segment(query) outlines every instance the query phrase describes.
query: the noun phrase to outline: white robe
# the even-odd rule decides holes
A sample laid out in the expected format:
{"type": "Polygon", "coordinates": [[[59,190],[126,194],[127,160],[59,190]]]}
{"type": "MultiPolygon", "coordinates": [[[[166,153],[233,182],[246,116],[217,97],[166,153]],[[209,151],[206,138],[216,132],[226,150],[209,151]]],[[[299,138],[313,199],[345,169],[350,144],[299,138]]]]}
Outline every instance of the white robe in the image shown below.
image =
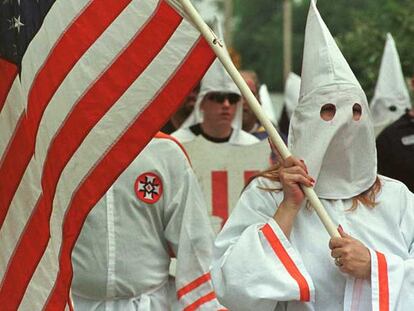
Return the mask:
{"type": "MultiPolygon", "coordinates": [[[[261,141],[253,135],[239,129],[233,129],[233,131],[228,142],[227,141],[228,144],[237,145],[250,145],[261,141]]],[[[181,128],[171,134],[174,137],[181,143],[184,143],[189,142],[193,140],[197,137],[190,129],[191,128],[181,128]]]]}
{"type": "Polygon", "coordinates": [[[241,311],[245,310],[324,311],[378,311],[382,310],[409,311],[414,310],[414,195],[399,181],[380,176],[382,189],[377,198],[379,204],[373,209],[359,205],[355,211],[346,211],[352,206],[352,200],[321,200],[335,223],[341,224],[346,232],[363,242],[371,251],[371,281],[358,279],[342,273],[334,264],[328,245],[330,238],[314,211],[302,207],[296,219],[289,240],[272,217],[283,198],[283,192],[266,192],[256,187],[280,187],[280,185],[261,178],[254,180],[243,193],[234,211],[216,240],[211,271],[213,284],[220,302],[231,310],[241,311]]]}
{"type": "Polygon", "coordinates": [[[211,258],[213,235],[202,194],[188,161],[177,143],[165,138],[155,138],[148,145],[123,173],[88,215],[72,254],[74,273],[71,291],[73,298],[75,310],[163,311],[171,309],[168,298],[170,287],[168,281],[169,276],[170,252],[174,253],[177,259],[175,284],[179,294],[178,307],[181,310],[195,303],[200,303],[200,310],[217,310],[220,306],[215,298],[208,271],[211,258]],[[155,174],[161,179],[163,190],[159,200],[154,203],[146,203],[139,199],[135,190],[137,177],[148,172],[155,174]],[[206,303],[196,301],[205,296],[206,303]]]}

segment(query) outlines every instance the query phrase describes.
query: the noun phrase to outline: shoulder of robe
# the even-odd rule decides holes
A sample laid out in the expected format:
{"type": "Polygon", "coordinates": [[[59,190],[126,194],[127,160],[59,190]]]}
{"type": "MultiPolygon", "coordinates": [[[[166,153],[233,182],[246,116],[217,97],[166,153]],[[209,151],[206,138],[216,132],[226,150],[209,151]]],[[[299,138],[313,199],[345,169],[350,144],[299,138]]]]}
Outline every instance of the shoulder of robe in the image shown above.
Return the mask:
{"type": "Polygon", "coordinates": [[[380,191],[386,193],[384,194],[389,194],[395,197],[396,194],[400,192],[400,193],[404,193],[409,195],[414,196],[414,195],[403,182],[400,181],[386,176],[380,175],[378,175],[380,179],[382,187],[382,191],[380,191]]]}
{"type": "Polygon", "coordinates": [[[248,144],[252,144],[260,142],[260,140],[258,138],[251,134],[243,130],[240,130],[239,135],[239,136],[243,141],[244,143],[248,144]]]}
{"type": "Polygon", "coordinates": [[[171,152],[170,156],[171,156],[175,153],[173,152],[184,155],[188,162],[191,163],[188,155],[184,147],[177,139],[170,135],[160,132],[158,132],[154,137],[152,141],[151,142],[163,145],[163,146],[166,150],[163,151],[166,152],[171,152]]]}

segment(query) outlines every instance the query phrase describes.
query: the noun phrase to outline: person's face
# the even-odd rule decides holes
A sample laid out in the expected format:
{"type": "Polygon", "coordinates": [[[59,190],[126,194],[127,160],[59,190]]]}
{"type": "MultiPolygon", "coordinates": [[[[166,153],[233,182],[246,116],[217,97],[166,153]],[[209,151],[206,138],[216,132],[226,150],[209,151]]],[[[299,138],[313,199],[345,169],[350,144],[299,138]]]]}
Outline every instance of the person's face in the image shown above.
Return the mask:
{"type": "Polygon", "coordinates": [[[201,104],[201,109],[204,115],[204,123],[207,123],[211,125],[224,126],[222,125],[231,127],[231,124],[235,116],[237,108],[237,105],[241,98],[238,94],[233,93],[209,92],[204,98],[201,104]]]}

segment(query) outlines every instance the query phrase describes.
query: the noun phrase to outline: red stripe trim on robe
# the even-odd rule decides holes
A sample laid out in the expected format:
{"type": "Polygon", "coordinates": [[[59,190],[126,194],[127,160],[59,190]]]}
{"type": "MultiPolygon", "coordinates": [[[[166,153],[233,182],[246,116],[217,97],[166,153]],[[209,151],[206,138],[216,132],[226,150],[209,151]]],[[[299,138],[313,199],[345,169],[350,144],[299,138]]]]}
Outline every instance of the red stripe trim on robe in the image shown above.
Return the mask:
{"type": "Polygon", "coordinates": [[[269,224],[267,224],[261,229],[265,237],[268,241],[274,251],[276,255],[280,260],[288,272],[297,283],[300,291],[300,301],[310,301],[310,291],[309,286],[305,278],[299,270],[285,249],[277,236],[273,231],[273,230],[269,224]]]}

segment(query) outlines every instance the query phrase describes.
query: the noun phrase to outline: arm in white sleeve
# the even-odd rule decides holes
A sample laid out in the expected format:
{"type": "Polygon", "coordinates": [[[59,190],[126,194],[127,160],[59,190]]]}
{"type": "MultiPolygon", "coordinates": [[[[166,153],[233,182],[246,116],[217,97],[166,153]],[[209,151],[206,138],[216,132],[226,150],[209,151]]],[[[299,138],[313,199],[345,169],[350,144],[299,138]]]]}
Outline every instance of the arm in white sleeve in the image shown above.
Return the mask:
{"type": "Polygon", "coordinates": [[[231,216],[216,240],[215,244],[212,269],[211,270],[213,282],[217,295],[221,303],[231,310],[266,310],[273,311],[279,302],[294,301],[314,301],[314,284],[305,268],[300,255],[283,233],[273,218],[276,208],[282,197],[282,193],[276,194],[259,189],[258,186],[267,186],[258,183],[256,178],[243,193],[231,216]]]}
{"type": "Polygon", "coordinates": [[[175,282],[177,293],[178,304],[180,310],[222,310],[223,308],[218,302],[212,286],[209,268],[211,261],[214,236],[205,205],[204,198],[195,176],[186,158],[182,155],[180,159],[174,161],[175,170],[175,175],[172,179],[175,185],[174,194],[166,210],[166,222],[165,235],[176,257],[176,271],[175,282]]]}
{"type": "Polygon", "coordinates": [[[406,243],[407,253],[404,257],[389,253],[370,249],[371,255],[371,276],[372,298],[372,311],[379,311],[385,310],[408,311],[413,310],[414,306],[414,195],[406,189],[402,195],[402,202],[397,202],[406,207],[402,217],[400,229],[406,243]]]}

